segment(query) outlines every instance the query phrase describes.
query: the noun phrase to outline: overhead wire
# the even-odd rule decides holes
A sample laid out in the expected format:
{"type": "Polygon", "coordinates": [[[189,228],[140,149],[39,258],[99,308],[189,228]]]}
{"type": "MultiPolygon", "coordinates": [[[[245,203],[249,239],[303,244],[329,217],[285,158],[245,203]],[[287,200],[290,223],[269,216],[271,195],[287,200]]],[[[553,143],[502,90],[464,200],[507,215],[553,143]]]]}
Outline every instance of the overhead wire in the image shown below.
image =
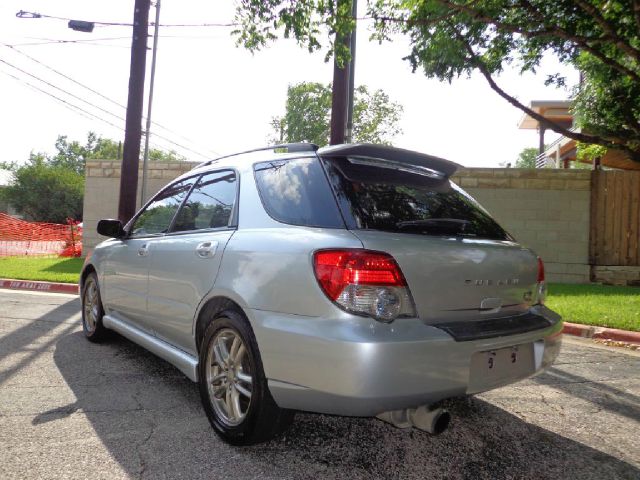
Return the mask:
{"type": "MultiPolygon", "coordinates": [[[[24,52],[16,48],[6,44],[2,44],[5,46],[34,62],[73,83],[87,90],[112,104],[113,104],[126,111],[127,107],[120,103],[90,87],[80,82],[52,67],[24,52]]],[[[194,145],[198,143],[154,121],[150,121],[153,125],[185,141],[194,145]]],[[[220,154],[214,150],[205,147],[203,150],[214,156],[219,156],[220,154]]],[[[195,153],[195,151],[191,150],[187,147],[181,145],[177,143],[173,142],[175,145],[195,153]]],[[[160,137],[160,135],[156,133],[153,134],[160,137]]],[[[202,157],[206,155],[198,154],[202,157]]]]}
{"type": "MultiPolygon", "coordinates": [[[[53,94],[4,70],[0,70],[0,72],[10,77],[34,90],[49,96],[61,104],[61,106],[78,115],[90,120],[98,120],[124,133],[125,129],[93,113],[86,110],[79,106],[69,102],[53,94]]],[[[156,142],[151,142],[151,145],[155,148],[165,150],[169,150],[171,149],[156,142]]]]}
{"type": "Polygon", "coordinates": [[[16,66],[9,62],[1,58],[0,57],[0,62],[16,70],[45,84],[50,87],[55,89],[65,94],[90,106],[119,120],[123,120],[124,118],[110,111],[96,105],[92,102],[78,96],[68,91],[21,68],[16,66]]]}
{"type": "MultiPolygon", "coordinates": [[[[91,102],[71,93],[16,66],[0,58],[0,63],[3,63],[49,86],[50,87],[60,91],[67,95],[91,106],[121,121],[125,121],[124,118],[107,110],[97,106],[91,102]]],[[[155,136],[177,147],[203,158],[209,159],[211,156],[195,150],[172,140],[155,132],[155,136]]],[[[27,82],[25,83],[38,90],[51,96],[56,99],[76,108],[81,108],[76,105],[70,103],[63,100],[59,97],[54,95],[27,82]]],[[[93,116],[112,126],[116,126],[113,123],[109,122],[95,115],[93,116]]],[[[82,109],[86,113],[90,113],[83,109],[82,109]]],[[[6,72],[3,73],[12,76],[6,72]]],[[[116,127],[121,129],[123,127],[116,127]]]]}
{"type": "MultiPolygon", "coordinates": [[[[192,24],[183,23],[185,24],[175,24],[159,23],[158,26],[165,27],[230,27],[239,26],[240,24],[236,22],[229,22],[225,23],[215,22],[210,23],[192,24]]],[[[37,12],[32,12],[21,10],[15,14],[19,18],[29,19],[46,18],[65,21],[77,20],[71,18],[55,16],[45,14],[41,14],[37,12]]],[[[126,26],[130,27],[134,24],[126,22],[115,22],[93,21],[86,21],[86,22],[101,26],[126,26]]],[[[155,26],[155,22],[149,22],[149,26],[155,26]]]]}
{"type": "Polygon", "coordinates": [[[109,121],[70,102],[39,87],[4,70],[0,70],[0,72],[28,86],[33,89],[53,98],[59,102],[65,105],[66,107],[78,112],[82,112],[83,116],[88,116],[95,119],[99,120],[115,128],[124,132],[123,128],[109,121]]]}

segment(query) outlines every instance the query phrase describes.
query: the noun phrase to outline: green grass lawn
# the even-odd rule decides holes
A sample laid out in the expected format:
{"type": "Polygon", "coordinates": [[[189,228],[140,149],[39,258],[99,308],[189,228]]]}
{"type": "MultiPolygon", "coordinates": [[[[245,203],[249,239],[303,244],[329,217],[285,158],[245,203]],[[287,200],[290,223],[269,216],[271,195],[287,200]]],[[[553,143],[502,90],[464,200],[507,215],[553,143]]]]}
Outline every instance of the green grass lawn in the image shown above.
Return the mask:
{"type": "Polygon", "coordinates": [[[632,287],[597,285],[560,284],[550,284],[546,305],[560,314],[566,322],[570,322],[629,330],[640,331],[640,288],[632,287]]]}
{"type": "Polygon", "coordinates": [[[26,280],[33,280],[68,283],[78,283],[84,260],[83,258],[52,258],[30,257],[0,257],[0,278],[26,280]]]}
{"type": "MultiPolygon", "coordinates": [[[[546,305],[561,314],[565,321],[600,326],[640,331],[640,288],[596,285],[560,284],[550,284],[546,305]]],[[[49,258],[27,257],[0,257],[0,278],[49,281],[56,282],[77,283],[83,263],[83,258],[49,258]]]]}

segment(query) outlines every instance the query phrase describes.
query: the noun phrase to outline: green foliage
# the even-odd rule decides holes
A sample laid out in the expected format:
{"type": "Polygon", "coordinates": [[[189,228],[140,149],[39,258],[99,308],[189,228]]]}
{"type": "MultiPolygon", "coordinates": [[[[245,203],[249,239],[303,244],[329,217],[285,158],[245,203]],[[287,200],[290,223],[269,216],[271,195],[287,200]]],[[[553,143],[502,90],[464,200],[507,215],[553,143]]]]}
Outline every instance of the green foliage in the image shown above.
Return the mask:
{"type": "MultiPolygon", "coordinates": [[[[326,85],[319,83],[304,82],[288,87],[286,106],[286,114],[282,117],[275,117],[272,121],[272,126],[274,130],[273,142],[280,143],[306,141],[322,146],[329,144],[330,133],[331,94],[331,85],[326,85]]],[[[398,125],[403,109],[401,105],[390,100],[387,94],[381,90],[370,91],[366,86],[358,86],[355,92],[353,121],[353,141],[373,143],[390,144],[392,139],[401,132],[398,125]]]]}
{"type": "Polygon", "coordinates": [[[597,158],[602,158],[606,154],[607,150],[606,148],[598,145],[585,144],[578,142],[577,147],[577,159],[584,161],[592,161],[597,158]]]}
{"type": "Polygon", "coordinates": [[[536,158],[538,154],[538,149],[534,148],[524,148],[520,153],[515,163],[515,168],[525,168],[529,169],[536,168],[536,158]]]}
{"type": "Polygon", "coordinates": [[[179,162],[187,160],[184,156],[180,155],[174,150],[167,151],[153,148],[149,148],[149,161],[166,162],[179,162]]]}
{"type": "MultiPolygon", "coordinates": [[[[86,160],[116,160],[121,146],[114,140],[100,137],[90,131],[84,144],[77,141],[69,141],[67,136],[59,135],[55,143],[56,154],[50,155],[43,153],[31,153],[29,160],[24,164],[14,163],[0,163],[0,167],[13,171],[13,182],[0,192],[3,200],[9,203],[31,220],[58,223],[64,223],[68,217],[77,220],[82,219],[82,212],[84,189],[84,169],[86,160]]],[[[185,159],[174,151],[167,152],[157,149],[150,149],[149,156],[151,161],[181,161],[185,159]]]]}
{"type": "Polygon", "coordinates": [[[67,218],[78,220],[82,218],[82,208],[84,189],[84,175],[78,172],[71,166],[50,161],[42,156],[33,154],[26,164],[13,168],[13,182],[5,190],[6,199],[21,213],[35,221],[58,223],[65,223],[67,218]]]}
{"type": "MultiPolygon", "coordinates": [[[[467,77],[478,71],[499,95],[515,106],[535,117],[520,101],[503,90],[494,79],[510,64],[523,72],[536,72],[543,57],[551,53],[563,64],[581,69],[585,79],[582,87],[575,90],[574,115],[583,132],[572,132],[555,123],[547,126],[576,140],[624,150],[640,161],[640,15],[636,3],[628,0],[525,0],[518,2],[506,0],[368,0],[366,15],[373,18],[373,37],[381,41],[390,40],[396,34],[405,35],[411,43],[407,57],[414,71],[421,70],[428,77],[450,82],[459,77],[467,77]]],[[[292,37],[311,51],[321,49],[324,41],[329,40],[327,51],[332,54],[334,46],[339,62],[349,57],[341,43],[332,43],[333,34],[349,32],[353,25],[348,1],[308,0],[297,2],[289,0],[242,0],[238,4],[236,18],[241,25],[237,32],[239,44],[256,51],[277,38],[276,31],[283,31],[285,37],[292,37]]],[[[559,71],[550,74],[544,83],[566,87],[567,79],[559,71]]]]}

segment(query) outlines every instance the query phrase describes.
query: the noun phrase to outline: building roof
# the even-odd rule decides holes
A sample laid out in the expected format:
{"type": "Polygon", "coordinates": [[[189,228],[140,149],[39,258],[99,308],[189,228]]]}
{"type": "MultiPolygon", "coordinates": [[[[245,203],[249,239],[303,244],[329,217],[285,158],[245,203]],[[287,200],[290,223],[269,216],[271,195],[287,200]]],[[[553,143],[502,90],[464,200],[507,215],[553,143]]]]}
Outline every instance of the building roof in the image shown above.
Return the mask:
{"type": "MultiPolygon", "coordinates": [[[[572,100],[535,100],[537,101],[530,101],[529,108],[549,119],[558,122],[572,122],[573,116],[570,111],[572,100]]],[[[538,129],[538,121],[527,114],[524,114],[519,123],[519,129],[538,129]]]]}

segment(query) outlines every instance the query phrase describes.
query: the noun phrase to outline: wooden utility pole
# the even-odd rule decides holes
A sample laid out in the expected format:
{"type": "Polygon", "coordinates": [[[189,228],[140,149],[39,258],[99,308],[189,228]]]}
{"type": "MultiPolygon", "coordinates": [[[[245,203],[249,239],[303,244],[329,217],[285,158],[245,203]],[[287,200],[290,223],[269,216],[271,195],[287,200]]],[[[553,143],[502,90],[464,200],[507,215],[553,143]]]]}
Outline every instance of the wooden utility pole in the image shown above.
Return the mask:
{"type": "Polygon", "coordinates": [[[148,30],[148,22],[150,7],[150,0],[135,0],[133,25],[133,31],[128,98],[123,155],[121,170],[118,217],[124,224],[135,214],[142,128],[142,116],[144,97],[144,92],[148,30]]]}
{"type": "MultiPolygon", "coordinates": [[[[349,84],[349,64],[345,63],[342,67],[339,66],[336,55],[334,53],[334,66],[332,90],[332,104],[330,130],[330,144],[333,145],[345,143],[346,137],[347,111],[349,84]]],[[[337,49],[338,44],[349,45],[350,41],[349,36],[343,36],[336,32],[335,44],[337,49]]],[[[350,0],[338,0],[338,11],[341,11],[340,5],[350,0]]]]}
{"type": "Polygon", "coordinates": [[[355,70],[356,48],[357,4],[357,0],[352,0],[352,16],[355,22],[354,27],[350,35],[350,49],[351,59],[349,65],[349,83],[346,128],[346,134],[345,143],[353,143],[353,114],[355,91],[355,70]]]}

